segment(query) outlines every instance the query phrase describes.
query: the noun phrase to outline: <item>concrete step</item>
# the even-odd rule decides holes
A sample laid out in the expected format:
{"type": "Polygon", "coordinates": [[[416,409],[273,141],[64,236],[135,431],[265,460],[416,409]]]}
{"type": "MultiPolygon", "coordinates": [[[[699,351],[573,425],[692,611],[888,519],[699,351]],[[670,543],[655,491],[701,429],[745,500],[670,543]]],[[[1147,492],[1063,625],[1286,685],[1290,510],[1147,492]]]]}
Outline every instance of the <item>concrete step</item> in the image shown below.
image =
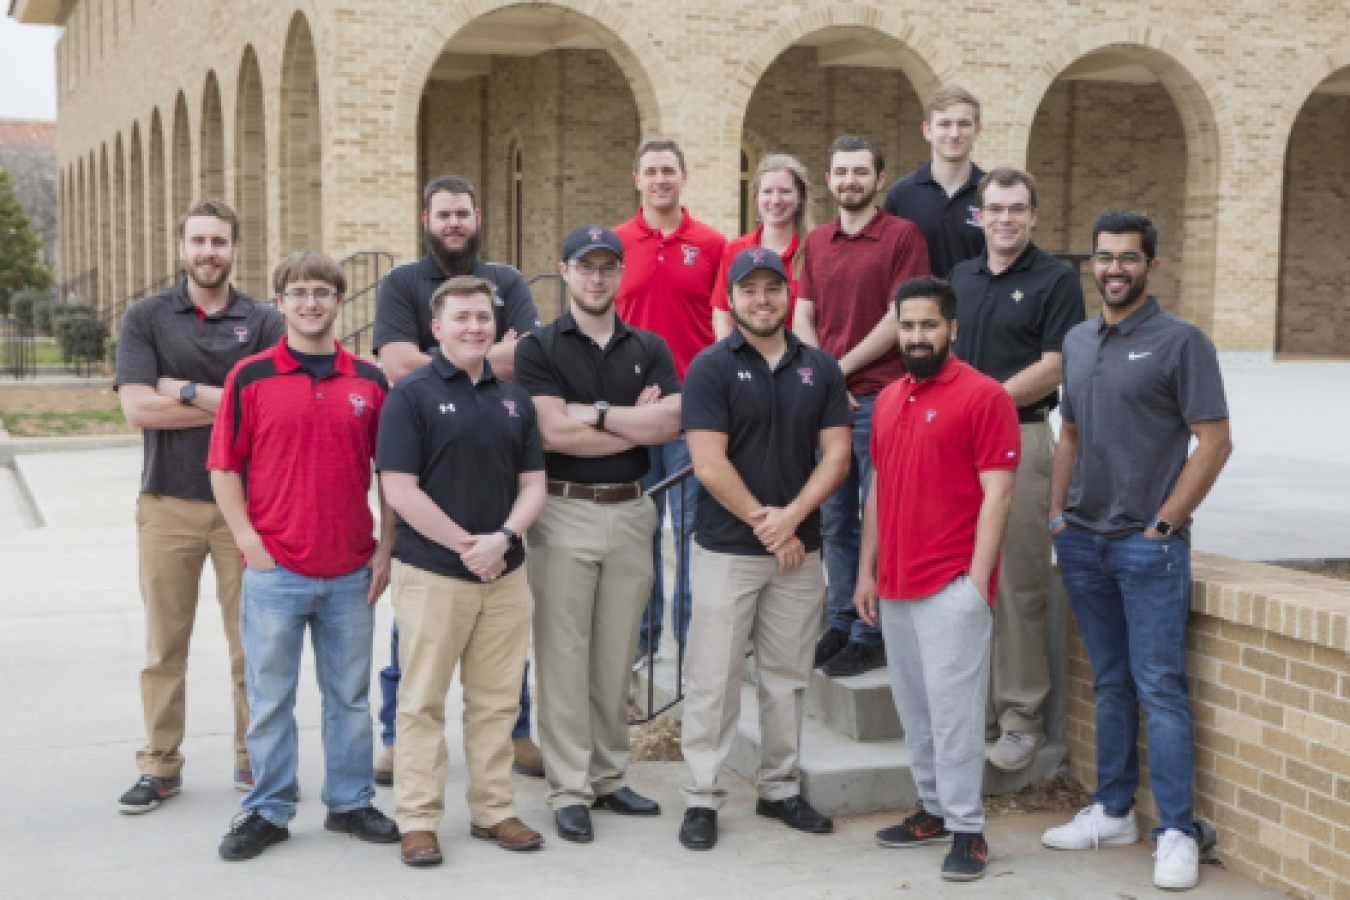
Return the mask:
{"type": "Polygon", "coordinates": [[[894,706],[887,669],[883,668],[859,675],[843,678],[830,677],[817,670],[812,672],[806,695],[806,711],[808,715],[838,734],[856,741],[869,742],[903,739],[903,729],[894,706]]]}
{"type": "MultiPolygon", "coordinates": [[[[858,741],[832,729],[812,714],[804,718],[800,762],[803,794],[815,808],[828,815],[853,815],[879,811],[912,809],[917,801],[907,749],[902,739],[858,741]]],[[[752,782],[759,765],[760,738],[756,686],[743,682],[738,733],[726,766],[752,782]]],[[[1031,766],[1019,773],[1005,773],[986,765],[984,789],[985,793],[1008,793],[1051,777],[1067,757],[1067,749],[1061,742],[1044,746],[1031,766]]],[[[656,709],[664,707],[674,698],[675,668],[672,654],[666,654],[667,660],[657,664],[652,692],[656,709]]],[[[634,696],[639,708],[645,708],[648,694],[646,670],[634,676],[634,696]]],[[[675,704],[669,714],[682,717],[683,704],[675,704]]]]}

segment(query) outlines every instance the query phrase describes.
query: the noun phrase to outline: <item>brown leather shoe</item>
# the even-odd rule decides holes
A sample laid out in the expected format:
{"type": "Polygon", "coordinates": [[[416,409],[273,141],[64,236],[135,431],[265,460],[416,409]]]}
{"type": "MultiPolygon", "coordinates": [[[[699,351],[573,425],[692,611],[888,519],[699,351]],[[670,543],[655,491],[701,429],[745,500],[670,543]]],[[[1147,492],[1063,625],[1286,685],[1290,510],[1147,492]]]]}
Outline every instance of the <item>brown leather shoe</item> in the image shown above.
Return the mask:
{"type": "Polygon", "coordinates": [[[385,747],[374,763],[374,784],[385,786],[391,786],[393,782],[394,756],[394,745],[385,747]]]}
{"type": "Polygon", "coordinates": [[[544,778],[545,772],[541,751],[529,736],[513,739],[513,747],[514,755],[513,770],[517,773],[531,777],[544,778]]]}
{"type": "Polygon", "coordinates": [[[471,825],[471,835],[478,838],[493,840],[504,849],[516,851],[539,848],[544,842],[542,835],[525,825],[517,818],[509,818],[489,828],[471,825]]]}
{"type": "Polygon", "coordinates": [[[421,867],[439,865],[443,860],[436,835],[433,831],[420,830],[403,833],[401,840],[401,858],[404,863],[410,866],[421,867]]]}

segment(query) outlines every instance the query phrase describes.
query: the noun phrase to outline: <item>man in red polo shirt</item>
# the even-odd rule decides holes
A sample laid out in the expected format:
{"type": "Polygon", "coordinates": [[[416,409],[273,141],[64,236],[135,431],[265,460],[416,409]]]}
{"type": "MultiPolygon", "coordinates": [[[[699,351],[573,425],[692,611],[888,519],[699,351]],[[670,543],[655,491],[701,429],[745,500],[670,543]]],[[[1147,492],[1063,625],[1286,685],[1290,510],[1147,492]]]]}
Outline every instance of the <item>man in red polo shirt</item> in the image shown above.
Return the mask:
{"type": "MultiPolygon", "coordinates": [[[[633,327],[648,330],[663,338],[670,349],[681,383],[692,359],[713,342],[711,298],[726,243],[723,234],[691,217],[679,202],[688,177],[683,151],[674,140],[654,138],[643,141],[636,151],[633,178],[643,204],[633,218],[613,229],[624,246],[624,271],[614,306],[621,320],[633,327]]],[[[634,670],[660,645],[664,600],[661,530],[659,524],[653,539],[655,578],[649,605],[652,620],[644,613],[634,670]]],[[[692,464],[683,434],[673,441],[649,447],[651,467],[643,483],[646,489],[692,464]]],[[[688,536],[692,532],[698,484],[692,476],[674,490],[671,511],[672,528],[680,542],[676,551],[688,559],[688,536]]],[[[687,564],[683,583],[676,586],[672,621],[678,640],[684,642],[692,607],[687,564]]],[[[664,495],[656,496],[658,522],[664,519],[666,503],[664,495]]]]}
{"type": "Polygon", "coordinates": [[[1000,548],[1011,503],[1021,444],[1017,411],[1004,387],[951,355],[958,298],[945,281],[923,277],[903,284],[894,295],[899,345],[908,373],[878,397],[871,449],[876,484],[866,503],[855,603],[859,616],[870,625],[880,623],[888,653],[892,695],[903,727],[921,807],[915,815],[876,836],[884,847],[907,847],[956,838],[942,869],[944,879],[964,882],[982,877],[987,859],[981,791],[984,757],[984,711],[987,698],[993,599],[1000,548]]]}
{"type": "Polygon", "coordinates": [[[907,279],[929,275],[929,254],[922,234],[913,223],[887,215],[875,201],[885,182],[884,157],[876,146],[864,138],[846,136],[836,139],[829,151],[828,187],[840,211],[837,220],[813,229],[808,237],[792,330],[803,340],[823,350],[840,362],[853,403],[853,460],[849,476],[821,508],[825,562],[829,586],[826,607],[830,627],[817,645],[814,665],[833,677],[853,676],[886,665],[887,656],[880,632],[857,617],[852,602],[859,556],[861,499],[867,495],[872,473],[868,450],[876,395],[905,373],[904,363],[892,343],[881,357],[862,357],[860,347],[885,319],[893,290],[907,279]]]}
{"type": "Polygon", "coordinates": [[[325,829],[380,844],[399,841],[397,825],[374,807],[373,733],[368,701],[375,604],[389,582],[395,520],[381,494],[381,540],[376,543],[368,500],[380,412],[389,387],[378,367],[349,355],[333,338],[346,287],[342,268],[321,253],[301,250],[280,263],[274,277],[277,300],[287,323],[287,336],[271,350],[243,359],[227,377],[212,436],[207,465],[217,503],[244,557],[241,626],[251,718],[246,738],[255,781],[219,850],[223,860],[247,860],[289,837],[287,826],[296,813],[298,740],[294,708],[305,630],[309,627],[323,707],[325,829]]]}

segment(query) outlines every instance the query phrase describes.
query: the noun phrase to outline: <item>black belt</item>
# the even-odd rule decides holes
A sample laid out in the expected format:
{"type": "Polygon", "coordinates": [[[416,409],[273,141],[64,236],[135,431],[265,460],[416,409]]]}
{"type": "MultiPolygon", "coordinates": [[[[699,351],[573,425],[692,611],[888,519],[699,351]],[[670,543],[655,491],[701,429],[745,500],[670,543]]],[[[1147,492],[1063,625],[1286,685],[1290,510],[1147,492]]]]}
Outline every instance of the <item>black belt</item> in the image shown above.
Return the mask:
{"type": "Polygon", "coordinates": [[[1048,414],[1049,410],[1045,408],[1023,408],[1018,410],[1019,424],[1026,424],[1041,423],[1047,421],[1048,414]]]}
{"type": "Polygon", "coordinates": [[[616,485],[585,485],[562,481],[547,481],[547,491],[548,495],[572,499],[588,500],[595,503],[608,504],[619,503],[634,500],[642,496],[642,488],[638,482],[616,485]]]}

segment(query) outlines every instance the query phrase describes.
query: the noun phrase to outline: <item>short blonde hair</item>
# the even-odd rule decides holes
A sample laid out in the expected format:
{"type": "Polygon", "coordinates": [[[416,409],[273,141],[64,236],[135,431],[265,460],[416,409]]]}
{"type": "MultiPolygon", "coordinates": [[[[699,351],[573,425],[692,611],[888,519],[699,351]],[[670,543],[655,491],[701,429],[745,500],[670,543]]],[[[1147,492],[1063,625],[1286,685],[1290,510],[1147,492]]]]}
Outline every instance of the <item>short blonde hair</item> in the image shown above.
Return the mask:
{"type": "Polygon", "coordinates": [[[430,300],[430,304],[433,317],[439,319],[445,305],[448,296],[466,297],[478,294],[486,296],[490,303],[493,299],[492,283],[485,279],[474,276],[456,276],[445,281],[435,292],[430,300]]]}
{"type": "Polygon", "coordinates": [[[195,217],[212,217],[223,221],[230,226],[232,243],[238,244],[240,237],[240,223],[238,215],[232,207],[223,200],[216,198],[206,198],[195,202],[183,213],[178,222],[178,236],[180,240],[185,240],[185,227],[188,220],[195,217]]]}
{"type": "Polygon", "coordinates": [[[959,85],[949,84],[940,87],[932,94],[926,106],[926,120],[931,121],[934,113],[940,112],[960,104],[967,104],[973,108],[975,121],[978,125],[981,119],[981,106],[979,100],[971,93],[959,85]]]}
{"type": "Polygon", "coordinates": [[[287,287],[294,283],[304,281],[317,281],[330,284],[338,295],[345,295],[347,286],[345,275],[340,266],[325,254],[312,250],[302,250],[291,254],[276,267],[273,278],[275,293],[279,295],[284,293],[287,287]]]}

